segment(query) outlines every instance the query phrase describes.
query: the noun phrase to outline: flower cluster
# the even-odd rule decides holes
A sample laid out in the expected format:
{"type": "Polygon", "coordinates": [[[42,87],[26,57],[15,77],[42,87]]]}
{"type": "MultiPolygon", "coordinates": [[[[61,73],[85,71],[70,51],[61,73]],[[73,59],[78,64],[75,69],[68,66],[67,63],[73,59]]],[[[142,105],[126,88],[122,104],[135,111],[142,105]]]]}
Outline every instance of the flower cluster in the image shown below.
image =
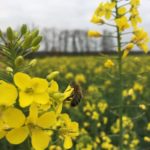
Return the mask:
{"type": "MultiPolygon", "coordinates": [[[[149,38],[148,34],[144,31],[144,29],[139,27],[138,25],[142,22],[142,20],[139,14],[138,7],[140,4],[140,0],[128,0],[124,2],[123,0],[121,1],[111,0],[110,2],[108,1],[104,3],[105,2],[101,2],[95,11],[93,16],[92,17],[91,22],[95,24],[107,25],[112,27],[116,27],[119,31],[120,37],[127,36],[125,35],[131,34],[133,34],[132,35],[129,41],[125,41],[125,43],[120,43],[122,54],[123,52],[123,56],[121,57],[125,58],[128,54],[135,46],[136,45],[146,53],[148,52],[148,46],[149,38]],[[111,23],[108,23],[108,20],[112,19],[111,23]]],[[[91,29],[88,33],[89,37],[98,37],[102,36],[102,34],[96,31],[92,30],[91,29]]],[[[115,33],[114,35],[114,39],[116,37],[115,33]]]]}
{"type": "Polygon", "coordinates": [[[73,122],[67,113],[63,113],[62,110],[63,104],[66,99],[71,96],[75,89],[69,85],[64,92],[60,91],[58,83],[54,79],[59,73],[57,70],[48,74],[46,79],[38,77],[32,77],[25,73],[24,72],[36,63],[35,59],[31,60],[27,65],[23,57],[35,51],[39,48],[39,44],[42,38],[39,34],[38,30],[29,31],[26,25],[23,25],[18,33],[14,31],[9,27],[6,32],[7,36],[1,33],[0,32],[0,36],[2,40],[0,44],[0,53],[2,54],[2,58],[4,58],[2,69],[0,71],[0,140],[7,140],[10,145],[20,145],[25,143],[30,149],[32,148],[35,150],[44,150],[52,146],[56,138],[64,142],[63,146],[65,149],[69,149],[73,146],[72,139],[78,136],[79,132],[79,127],[77,122],[73,122]]]}
{"type": "Polygon", "coordinates": [[[8,83],[2,80],[0,82],[0,115],[0,138],[6,137],[10,144],[20,144],[26,140],[30,136],[33,149],[40,150],[47,148],[51,140],[51,132],[58,130],[60,135],[64,140],[64,148],[68,148],[72,147],[72,142],[71,138],[78,136],[78,123],[72,122],[67,114],[61,114],[62,106],[63,102],[66,98],[66,97],[70,96],[73,90],[69,85],[63,93],[59,91],[57,82],[53,80],[49,82],[45,79],[39,78],[38,77],[32,78],[28,75],[24,73],[19,72],[14,75],[14,84],[8,83]]]}

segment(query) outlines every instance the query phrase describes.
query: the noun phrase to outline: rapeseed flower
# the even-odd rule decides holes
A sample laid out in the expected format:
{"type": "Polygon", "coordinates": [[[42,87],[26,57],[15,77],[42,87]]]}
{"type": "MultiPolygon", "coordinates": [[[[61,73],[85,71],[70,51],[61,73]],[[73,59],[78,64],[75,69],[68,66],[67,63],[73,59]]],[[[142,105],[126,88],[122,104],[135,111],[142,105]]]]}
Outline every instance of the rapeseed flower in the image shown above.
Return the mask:
{"type": "Polygon", "coordinates": [[[35,103],[41,104],[45,104],[49,102],[48,88],[48,84],[47,80],[40,78],[32,78],[28,75],[24,73],[19,72],[14,75],[14,81],[19,90],[19,103],[21,107],[26,107],[30,105],[34,102],[35,103]]]}

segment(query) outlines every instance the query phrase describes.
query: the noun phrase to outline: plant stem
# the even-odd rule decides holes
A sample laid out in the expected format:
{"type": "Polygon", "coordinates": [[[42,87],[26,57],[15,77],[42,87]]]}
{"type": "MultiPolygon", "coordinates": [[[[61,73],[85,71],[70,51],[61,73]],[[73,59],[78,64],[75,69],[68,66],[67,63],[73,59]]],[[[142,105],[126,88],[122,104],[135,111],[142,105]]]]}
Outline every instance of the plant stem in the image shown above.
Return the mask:
{"type": "MultiPolygon", "coordinates": [[[[123,116],[123,108],[124,110],[123,103],[123,95],[122,97],[123,85],[122,70],[122,52],[121,48],[122,50],[121,39],[121,33],[118,26],[117,28],[116,26],[117,33],[117,37],[118,53],[118,69],[119,81],[118,85],[119,83],[119,94],[118,94],[120,106],[119,111],[120,117],[119,115],[120,125],[120,131],[119,138],[120,136],[119,149],[122,150],[123,150],[123,118],[122,120],[123,116]]],[[[117,4],[117,0],[116,1],[116,7],[115,5],[116,13],[116,18],[120,17],[119,16],[118,11],[119,8],[117,4]]]]}

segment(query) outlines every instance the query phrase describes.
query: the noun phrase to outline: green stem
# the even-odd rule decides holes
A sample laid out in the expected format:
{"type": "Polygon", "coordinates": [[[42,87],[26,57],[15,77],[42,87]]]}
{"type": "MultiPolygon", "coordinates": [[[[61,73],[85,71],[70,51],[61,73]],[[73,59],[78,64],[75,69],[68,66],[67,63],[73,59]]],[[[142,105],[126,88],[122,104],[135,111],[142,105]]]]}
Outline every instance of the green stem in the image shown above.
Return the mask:
{"type": "MultiPolygon", "coordinates": [[[[119,113],[120,117],[119,115],[120,123],[120,131],[119,138],[120,140],[119,145],[119,149],[122,150],[123,150],[123,118],[122,120],[123,116],[123,111],[124,107],[123,102],[123,95],[122,97],[123,85],[122,70],[122,53],[121,48],[122,50],[121,39],[121,33],[118,26],[117,28],[116,26],[117,33],[117,37],[118,53],[118,69],[119,81],[118,85],[119,83],[119,93],[118,98],[119,96],[119,102],[121,107],[119,109],[119,113]]],[[[119,8],[117,4],[117,0],[116,1],[116,7],[115,5],[116,13],[116,18],[120,17],[119,16],[118,11],[119,8]]]]}
{"type": "Polygon", "coordinates": [[[28,150],[31,150],[30,138],[28,138],[27,141],[28,150]]]}

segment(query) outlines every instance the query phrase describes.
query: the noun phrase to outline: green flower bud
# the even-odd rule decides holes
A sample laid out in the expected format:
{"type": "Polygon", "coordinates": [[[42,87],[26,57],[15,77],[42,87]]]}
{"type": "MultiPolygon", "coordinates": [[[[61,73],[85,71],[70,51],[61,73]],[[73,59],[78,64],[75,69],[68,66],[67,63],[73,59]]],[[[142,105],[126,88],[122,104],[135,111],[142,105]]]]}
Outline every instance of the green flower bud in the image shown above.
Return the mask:
{"type": "Polygon", "coordinates": [[[33,38],[37,37],[39,33],[39,30],[35,29],[37,30],[35,30],[31,33],[32,37],[33,38]]]}
{"type": "Polygon", "coordinates": [[[24,64],[24,60],[23,56],[18,56],[15,60],[15,64],[16,66],[20,66],[24,64]]]}
{"type": "Polygon", "coordinates": [[[23,44],[22,47],[22,48],[27,49],[31,47],[32,40],[32,36],[30,35],[28,35],[25,39],[23,44]]]}
{"type": "Polygon", "coordinates": [[[18,32],[14,32],[14,38],[18,38],[19,34],[18,32]]]}
{"type": "Polygon", "coordinates": [[[13,69],[10,67],[6,67],[6,71],[8,74],[13,73],[13,69]]]}
{"type": "Polygon", "coordinates": [[[53,95],[54,99],[56,99],[62,101],[60,100],[64,99],[64,93],[56,93],[53,95]]]}
{"type": "Polygon", "coordinates": [[[50,81],[59,75],[59,72],[57,71],[55,71],[51,73],[47,76],[48,81],[49,80],[50,81]]]}
{"type": "Polygon", "coordinates": [[[8,27],[7,30],[7,37],[9,41],[12,41],[14,38],[14,34],[12,29],[10,28],[12,27],[8,27]]]}
{"type": "Polygon", "coordinates": [[[34,52],[38,51],[38,50],[40,47],[40,45],[39,45],[32,47],[32,52],[34,52]]]}
{"type": "Polygon", "coordinates": [[[37,60],[36,59],[32,59],[29,64],[32,68],[33,67],[37,64],[37,60]]]}
{"type": "Polygon", "coordinates": [[[39,36],[35,38],[32,42],[32,47],[36,46],[41,42],[42,38],[42,36],[39,36]]]}
{"type": "Polygon", "coordinates": [[[27,25],[25,24],[23,24],[21,28],[21,34],[24,35],[27,31],[27,25]]]}

